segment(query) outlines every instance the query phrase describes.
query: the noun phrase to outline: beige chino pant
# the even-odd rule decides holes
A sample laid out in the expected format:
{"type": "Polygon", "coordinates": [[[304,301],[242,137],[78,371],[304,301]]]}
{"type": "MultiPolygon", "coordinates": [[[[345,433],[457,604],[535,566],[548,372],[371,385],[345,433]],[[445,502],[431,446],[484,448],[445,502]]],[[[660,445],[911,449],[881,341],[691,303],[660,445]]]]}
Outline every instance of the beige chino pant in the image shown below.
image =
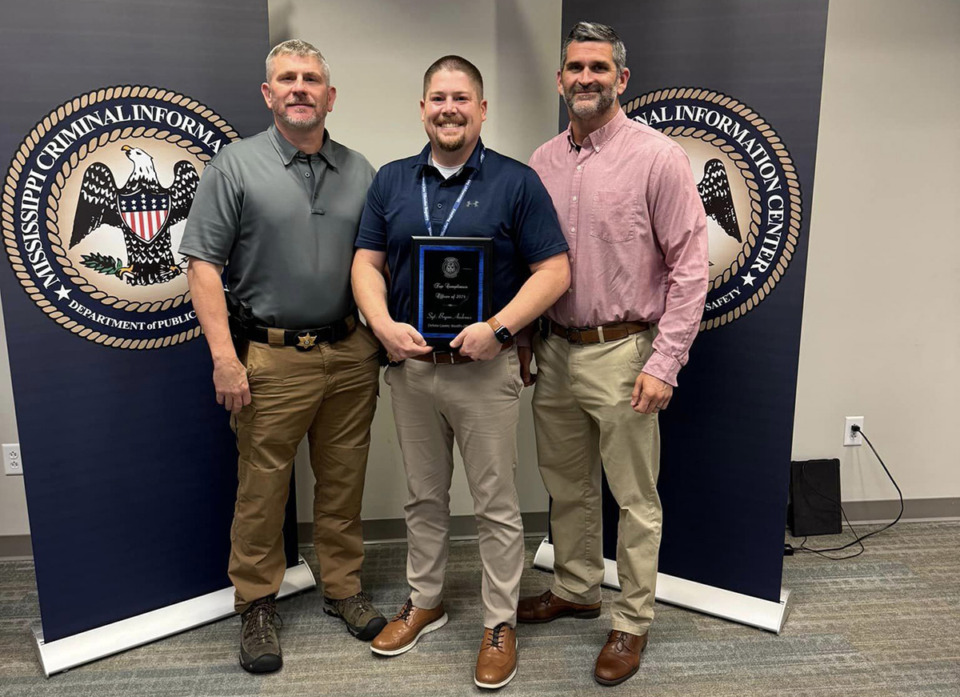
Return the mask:
{"type": "Polygon", "coordinates": [[[414,360],[387,369],[385,379],[390,386],[394,416],[407,479],[409,497],[404,509],[408,535],[407,577],[414,606],[433,609],[441,602],[447,556],[450,520],[449,493],[453,469],[453,444],[455,439],[463,456],[466,478],[473,498],[483,570],[481,587],[485,627],[492,628],[503,621],[515,627],[520,578],[524,562],[523,530],[514,478],[517,461],[517,431],[521,385],[516,348],[509,348],[492,360],[454,365],[440,365],[414,360]]]}
{"type": "Polygon", "coordinates": [[[651,353],[655,328],[615,342],[577,346],[556,335],[534,341],[538,374],[533,406],[540,472],[552,500],[550,520],[555,557],[553,593],[571,602],[594,603],[601,601],[600,587],[604,572],[602,550],[601,465],[620,510],[616,561],[621,590],[612,607],[612,629],[644,635],[653,619],[662,512],[656,486],[659,469],[659,433],[657,415],[636,414],[630,404],[634,382],[651,353]]]}
{"type": "Polygon", "coordinates": [[[232,546],[228,572],[235,589],[235,608],[241,613],[252,601],[278,591],[286,568],[282,531],[296,448],[307,434],[311,464],[316,480],[314,492],[314,541],[325,596],[339,600],[361,591],[360,572],[364,556],[360,513],[372,418],[375,410],[379,378],[378,343],[366,326],[362,325],[336,344],[321,343],[309,351],[250,342],[240,357],[247,370],[252,400],[231,422],[237,436],[239,485],[231,536],[232,546]]]}

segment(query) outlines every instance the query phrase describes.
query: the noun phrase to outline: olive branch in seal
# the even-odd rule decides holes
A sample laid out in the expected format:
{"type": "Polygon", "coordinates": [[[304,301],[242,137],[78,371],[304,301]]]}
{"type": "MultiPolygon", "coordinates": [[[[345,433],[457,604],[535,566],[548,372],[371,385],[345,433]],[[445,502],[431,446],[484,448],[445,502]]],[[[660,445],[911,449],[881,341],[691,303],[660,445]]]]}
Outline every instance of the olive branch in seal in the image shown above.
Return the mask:
{"type": "MultiPolygon", "coordinates": [[[[226,121],[207,107],[189,97],[156,87],[125,85],[94,90],[62,104],[41,120],[22,142],[12,159],[3,187],[0,215],[4,246],[15,275],[29,297],[48,316],[66,329],[88,340],[107,346],[134,350],[160,348],[192,340],[201,334],[200,326],[164,338],[128,339],[113,337],[83,325],[58,309],[38,288],[30,275],[16,242],[17,234],[14,214],[16,189],[33,150],[53,127],[75,112],[101,102],[119,98],[141,98],[168,102],[191,111],[210,122],[232,141],[240,137],[226,121]]],[[[73,264],[62,247],[57,224],[60,198],[70,174],[82,160],[103,145],[123,138],[142,137],[165,141],[183,148],[205,163],[211,159],[201,148],[182,136],[158,128],[141,126],[124,128],[103,134],[81,145],[63,165],[52,183],[46,210],[46,229],[51,251],[67,277],[92,299],[115,308],[138,313],[155,312],[177,307],[189,300],[189,292],[161,301],[149,303],[126,300],[109,295],[90,283],[73,264]]]]}

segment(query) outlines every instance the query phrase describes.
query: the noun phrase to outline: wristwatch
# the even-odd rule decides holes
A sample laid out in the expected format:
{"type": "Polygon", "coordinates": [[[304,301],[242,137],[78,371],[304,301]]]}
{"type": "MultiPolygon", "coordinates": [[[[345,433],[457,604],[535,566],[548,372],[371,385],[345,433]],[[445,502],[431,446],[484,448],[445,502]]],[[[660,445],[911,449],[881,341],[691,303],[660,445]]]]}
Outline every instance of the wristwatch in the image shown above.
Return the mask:
{"type": "Polygon", "coordinates": [[[494,316],[485,321],[494,330],[494,335],[498,342],[502,344],[512,338],[512,334],[509,329],[501,324],[498,319],[494,316]]]}

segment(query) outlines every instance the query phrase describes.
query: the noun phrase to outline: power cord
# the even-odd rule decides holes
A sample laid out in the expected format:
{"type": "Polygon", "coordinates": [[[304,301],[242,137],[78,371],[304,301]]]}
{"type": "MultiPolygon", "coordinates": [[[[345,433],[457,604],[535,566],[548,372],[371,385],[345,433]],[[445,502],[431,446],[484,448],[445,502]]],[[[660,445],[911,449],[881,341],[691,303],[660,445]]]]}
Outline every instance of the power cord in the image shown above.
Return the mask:
{"type": "Polygon", "coordinates": [[[900,511],[893,521],[878,529],[860,536],[848,519],[841,502],[834,499],[811,487],[816,494],[839,506],[845,522],[855,537],[853,541],[841,546],[830,548],[811,548],[806,546],[808,536],[804,536],[799,546],[795,547],[789,544],[785,544],[785,554],[790,555],[796,552],[804,552],[816,554],[832,560],[843,560],[850,559],[860,556],[865,550],[863,540],[878,534],[893,527],[901,518],[904,510],[903,495],[898,485],[880,456],[867,436],[858,424],[853,424],[850,429],[854,433],[859,433],[867,443],[898,493],[900,506],[900,511]],[[843,556],[832,556],[826,553],[843,551],[857,545],[860,549],[854,553],[843,556]]]}

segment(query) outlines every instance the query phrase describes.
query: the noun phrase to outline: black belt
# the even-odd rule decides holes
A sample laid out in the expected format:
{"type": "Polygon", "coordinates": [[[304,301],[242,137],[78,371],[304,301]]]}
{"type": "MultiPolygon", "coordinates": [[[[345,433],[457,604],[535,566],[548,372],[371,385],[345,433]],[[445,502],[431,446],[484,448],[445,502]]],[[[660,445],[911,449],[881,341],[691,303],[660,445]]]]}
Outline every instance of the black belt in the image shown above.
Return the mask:
{"type": "Polygon", "coordinates": [[[292,346],[302,351],[310,351],[317,343],[326,343],[333,344],[343,339],[356,329],[358,321],[354,314],[346,318],[321,327],[297,330],[256,326],[244,327],[241,331],[245,339],[274,346],[292,346]]]}
{"type": "MultiPolygon", "coordinates": [[[[411,356],[411,359],[441,365],[453,365],[473,362],[474,359],[462,354],[457,350],[435,350],[429,353],[411,356]]],[[[513,346],[515,340],[511,337],[501,345],[501,351],[505,350],[513,346]]]]}

